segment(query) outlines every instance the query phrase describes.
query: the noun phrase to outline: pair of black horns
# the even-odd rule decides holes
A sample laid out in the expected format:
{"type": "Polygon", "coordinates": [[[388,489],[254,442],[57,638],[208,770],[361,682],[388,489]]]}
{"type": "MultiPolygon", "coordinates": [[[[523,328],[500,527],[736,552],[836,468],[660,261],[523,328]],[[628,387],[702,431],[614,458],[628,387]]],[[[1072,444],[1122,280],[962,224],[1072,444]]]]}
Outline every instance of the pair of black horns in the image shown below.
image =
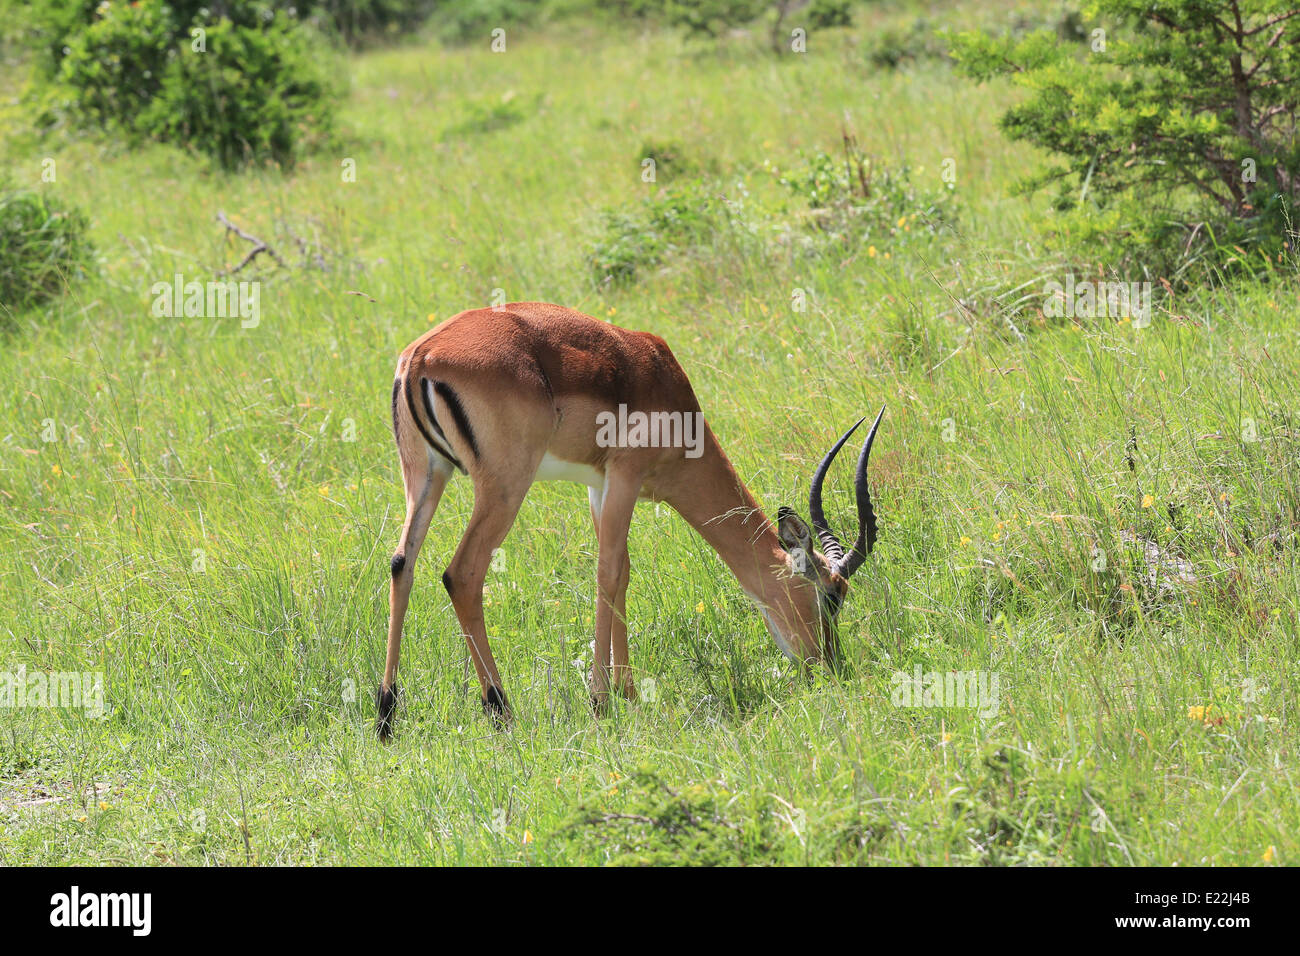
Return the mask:
{"type": "Polygon", "coordinates": [[[859,526],[858,535],[848,554],[827,523],[822,504],[822,489],[825,477],[832,463],[843,446],[866,418],[861,419],[845,432],[824,457],[815,472],[810,487],[809,511],[814,529],[821,543],[823,552],[830,561],[833,569],[847,579],[860,567],[872,549],[877,535],[877,523],[870,497],[867,479],[867,468],[872,445],[885,410],[883,404],[861,448],[856,468],[854,484],[859,526]]]}

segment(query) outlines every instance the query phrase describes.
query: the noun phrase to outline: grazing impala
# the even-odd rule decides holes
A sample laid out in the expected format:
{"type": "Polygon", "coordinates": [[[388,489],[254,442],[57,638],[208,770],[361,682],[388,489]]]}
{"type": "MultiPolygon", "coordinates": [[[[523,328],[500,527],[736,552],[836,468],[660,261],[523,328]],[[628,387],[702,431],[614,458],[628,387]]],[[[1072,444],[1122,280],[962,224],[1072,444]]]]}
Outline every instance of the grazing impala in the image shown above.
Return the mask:
{"type": "Polygon", "coordinates": [[[474,507],[462,539],[442,578],[463,632],[483,693],[483,710],[503,722],[511,713],[488,642],[483,611],[483,585],[494,551],[502,544],[532,483],[543,479],[566,479],[586,484],[599,547],[594,661],[589,682],[594,706],[602,708],[611,690],[635,697],[629,661],[625,609],[630,566],[626,539],[637,498],[665,501],[683,516],[716,551],[760,609],[781,651],[800,662],[834,661],[838,651],[834,625],[851,577],[871,550],[877,532],[865,471],[883,407],[867,436],[858,460],[855,483],[859,531],[848,554],[826,524],[820,496],[828,467],[861,420],[845,433],[822,460],[811,481],[809,510],[822,550],[814,551],[809,526],[788,508],[781,508],[774,527],[737,475],[703,418],[693,388],[663,339],[652,334],[624,330],[564,307],[536,302],[464,311],[417,339],[398,358],[391,409],[407,502],[405,522],[393,557],[386,667],[378,698],[378,733],[390,734],[397,697],[396,670],[416,560],[448,480],[457,470],[469,475],[474,485],[474,507]],[[647,433],[646,422],[677,429],[666,442],[647,433]]]}

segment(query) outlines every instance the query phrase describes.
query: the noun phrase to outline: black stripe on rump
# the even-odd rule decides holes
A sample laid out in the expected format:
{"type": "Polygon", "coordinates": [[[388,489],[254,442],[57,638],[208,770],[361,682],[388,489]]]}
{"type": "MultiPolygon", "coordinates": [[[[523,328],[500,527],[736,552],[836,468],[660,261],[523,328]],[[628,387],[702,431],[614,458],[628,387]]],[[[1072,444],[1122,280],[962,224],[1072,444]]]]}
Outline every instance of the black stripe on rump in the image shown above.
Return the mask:
{"type": "Polygon", "coordinates": [[[474,433],[460,399],[458,395],[450,385],[441,381],[434,381],[434,390],[448,405],[458,429],[469,445],[476,459],[480,458],[480,453],[474,433]]]}
{"type": "MultiPolygon", "coordinates": [[[[430,447],[464,473],[466,470],[460,462],[447,450],[434,439],[417,413],[413,395],[409,386],[410,380],[409,374],[404,380],[404,389],[407,401],[408,409],[419,430],[430,447]]],[[[441,434],[441,430],[430,408],[426,394],[425,401],[433,427],[441,434]]],[[[446,442],[444,434],[443,439],[445,446],[446,442]]]]}
{"type": "Polygon", "coordinates": [[[400,440],[399,436],[398,421],[398,398],[401,387],[401,378],[396,378],[393,383],[392,398],[392,423],[394,436],[395,440],[400,440]]]}
{"type": "Polygon", "coordinates": [[[454,455],[454,450],[450,444],[449,440],[437,417],[433,407],[430,391],[430,380],[421,378],[421,395],[425,410],[436,434],[446,452],[454,455]]]}

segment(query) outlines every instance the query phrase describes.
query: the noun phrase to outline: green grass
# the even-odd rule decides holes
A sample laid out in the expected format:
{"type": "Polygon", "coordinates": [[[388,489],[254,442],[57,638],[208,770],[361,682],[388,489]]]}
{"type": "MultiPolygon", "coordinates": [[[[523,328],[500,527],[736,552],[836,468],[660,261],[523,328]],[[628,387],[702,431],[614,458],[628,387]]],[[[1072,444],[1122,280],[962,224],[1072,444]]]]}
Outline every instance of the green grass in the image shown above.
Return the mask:
{"type": "MultiPolygon", "coordinates": [[[[890,73],[868,64],[863,37],[911,22],[906,8],[859,9],[857,29],[811,37],[807,56],[778,58],[741,39],[713,48],[654,32],[620,35],[569,25],[511,37],[507,54],[419,45],[356,57],[340,150],[311,157],[292,173],[223,174],[170,147],[128,152],[111,142],[5,137],[0,168],[89,212],[100,274],[40,311],[22,313],[0,349],[0,669],[104,671],[108,718],[47,709],[0,710],[0,863],[561,864],[642,861],[797,863],[1287,864],[1299,859],[1297,688],[1300,351],[1295,276],[1254,288],[1157,291],[1151,327],[1108,319],[1052,320],[1013,302],[1070,269],[1040,249],[1046,205],[1009,187],[1040,159],[1002,139],[993,122],[1015,92],[959,81],[939,62],[890,73]],[[484,719],[454,616],[438,579],[467,521],[473,490],[463,477],[450,485],[418,567],[403,652],[398,736],[385,747],[372,736],[392,554],[404,507],[387,409],[396,353],[437,319],[489,302],[497,288],[507,300],[547,299],[665,337],[688,372],[714,429],[768,514],[784,503],[803,513],[815,461],[848,423],[888,402],[871,473],[882,533],[873,557],[855,578],[841,622],[849,674],[803,678],[781,656],[723,564],[667,507],[637,506],[628,602],[632,664],[656,697],[591,717],[584,681],[594,620],[595,539],[580,486],[536,485],[487,585],[489,631],[518,723],[499,734],[484,719]],[[778,175],[818,149],[837,152],[846,116],[863,150],[935,188],[944,159],[956,161],[957,226],[837,248],[806,226],[778,175]],[[587,264],[609,209],[632,212],[655,187],[640,181],[644,143],[672,142],[728,201],[706,232],[620,286],[597,287],[587,264]],[[218,210],[275,245],[294,268],[279,275],[262,257],[261,322],[151,316],[149,287],[178,273],[203,281],[247,252],[214,221],[218,210]],[[916,666],[997,673],[1000,712],[893,706],[890,676],[916,666]],[[57,159],[57,183],[37,183],[44,156],[57,159]],[[807,312],[791,311],[793,289],[807,290],[807,312]]],[[[848,462],[827,491],[832,521],[852,527],[848,462]]],[[[9,63],[0,88],[16,90],[23,65],[9,63]]],[[[21,127],[11,104],[0,127],[21,127]]]]}

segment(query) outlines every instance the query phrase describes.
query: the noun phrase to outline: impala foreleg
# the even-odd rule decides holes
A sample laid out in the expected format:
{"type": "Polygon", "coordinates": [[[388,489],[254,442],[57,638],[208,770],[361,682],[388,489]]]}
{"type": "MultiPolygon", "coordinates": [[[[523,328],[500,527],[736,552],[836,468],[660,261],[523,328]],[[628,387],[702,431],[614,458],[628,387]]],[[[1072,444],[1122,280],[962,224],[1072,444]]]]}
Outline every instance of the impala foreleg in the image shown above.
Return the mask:
{"type": "Polygon", "coordinates": [[[635,700],[637,695],[629,662],[629,653],[627,635],[626,595],[630,572],[630,559],[625,548],[623,558],[623,570],[622,582],[617,592],[611,628],[612,685],[614,690],[628,700],[635,700]]]}
{"type": "Polygon", "coordinates": [[[621,476],[611,472],[608,477],[600,511],[597,518],[599,551],[597,574],[597,602],[594,656],[590,685],[593,707],[599,713],[605,708],[611,687],[630,699],[636,696],[631,674],[627,641],[626,592],[630,575],[630,560],[627,543],[631,520],[640,486],[640,476],[621,476]]]}

